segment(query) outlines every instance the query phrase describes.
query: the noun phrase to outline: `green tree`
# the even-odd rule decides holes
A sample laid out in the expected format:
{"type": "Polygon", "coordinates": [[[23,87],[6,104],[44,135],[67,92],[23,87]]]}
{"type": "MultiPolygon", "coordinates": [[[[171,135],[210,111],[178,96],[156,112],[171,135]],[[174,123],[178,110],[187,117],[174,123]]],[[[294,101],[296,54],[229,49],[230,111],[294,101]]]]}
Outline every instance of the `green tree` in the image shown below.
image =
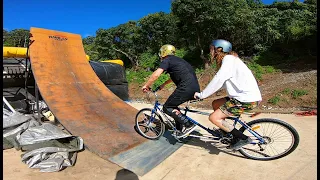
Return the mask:
{"type": "Polygon", "coordinates": [[[138,58],[139,54],[145,50],[146,48],[140,34],[140,30],[135,21],[128,21],[130,22],[108,29],[100,29],[97,31],[96,40],[97,50],[99,54],[100,59],[103,58],[111,59],[115,58],[119,58],[123,57],[128,59],[134,68],[139,66],[138,58]]]}
{"type": "Polygon", "coordinates": [[[199,50],[200,57],[203,61],[204,67],[208,69],[210,62],[205,53],[212,39],[222,38],[225,39],[230,40],[232,33],[234,33],[236,27],[234,23],[237,20],[235,14],[238,11],[249,8],[245,0],[196,0],[198,1],[190,0],[176,0],[172,2],[171,10],[173,14],[179,18],[179,22],[178,27],[181,28],[183,36],[185,37],[185,43],[191,50],[195,48],[199,50]]]}
{"type": "Polygon", "coordinates": [[[155,53],[159,51],[160,47],[165,44],[171,44],[175,46],[178,46],[177,41],[178,38],[179,40],[179,31],[177,25],[178,18],[171,14],[167,14],[163,12],[159,12],[159,13],[150,14],[142,18],[138,21],[138,24],[140,28],[140,34],[146,48],[151,50],[151,52],[155,53]]]}
{"type": "Polygon", "coordinates": [[[21,47],[26,47],[27,45],[28,40],[29,36],[29,30],[21,29],[14,29],[14,30],[7,32],[8,31],[4,31],[4,40],[3,44],[6,46],[21,47]]]}
{"type": "Polygon", "coordinates": [[[95,37],[93,36],[89,36],[85,38],[83,38],[83,43],[84,49],[87,55],[89,55],[90,59],[90,60],[97,61],[99,60],[99,54],[97,50],[97,47],[95,41],[95,37]]]}

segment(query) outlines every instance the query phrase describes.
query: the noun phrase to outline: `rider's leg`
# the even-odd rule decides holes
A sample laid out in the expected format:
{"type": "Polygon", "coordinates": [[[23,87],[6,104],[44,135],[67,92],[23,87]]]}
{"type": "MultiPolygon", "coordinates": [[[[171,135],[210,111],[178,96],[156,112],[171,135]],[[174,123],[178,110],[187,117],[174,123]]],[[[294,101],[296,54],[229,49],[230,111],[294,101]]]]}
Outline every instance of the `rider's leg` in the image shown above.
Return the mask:
{"type": "Polygon", "coordinates": [[[229,116],[220,110],[222,109],[218,109],[216,110],[210,114],[209,119],[211,122],[226,132],[229,132],[236,137],[240,139],[247,139],[247,136],[246,136],[238,130],[231,124],[224,120],[224,119],[229,116]]]}
{"type": "Polygon", "coordinates": [[[219,107],[223,105],[227,100],[225,96],[224,98],[217,99],[212,102],[212,107],[214,111],[218,109],[219,109],[219,107]]]}
{"type": "MultiPolygon", "coordinates": [[[[227,132],[229,132],[232,131],[228,129],[233,129],[225,120],[226,116],[227,117],[223,112],[220,116],[220,112],[216,112],[218,113],[214,115],[211,115],[216,117],[209,117],[209,120],[214,124],[224,131],[227,132]],[[213,120],[210,120],[211,119],[213,120]]],[[[212,102],[212,107],[215,113],[219,108],[219,107],[226,103],[228,99],[227,97],[222,97],[224,98],[217,99],[212,102]]]]}
{"type": "Polygon", "coordinates": [[[229,116],[237,115],[239,114],[233,114],[227,111],[227,108],[232,109],[232,106],[235,106],[234,102],[230,103],[230,98],[226,97],[225,98],[221,98],[216,100],[212,102],[212,106],[214,110],[214,112],[209,116],[209,120],[214,124],[226,132],[229,132],[234,136],[240,139],[247,139],[247,136],[246,136],[238,130],[232,125],[225,121],[225,118],[229,116]]]}
{"type": "Polygon", "coordinates": [[[177,116],[182,113],[179,111],[178,107],[181,103],[179,99],[175,96],[176,92],[172,93],[164,104],[163,107],[163,111],[174,119],[176,123],[176,127],[178,130],[182,130],[183,125],[182,127],[183,121],[181,124],[180,120],[181,119],[177,116]]]}
{"type": "Polygon", "coordinates": [[[177,127],[178,130],[182,130],[183,125],[191,125],[187,123],[189,122],[188,121],[185,115],[181,113],[178,107],[178,106],[192,98],[194,93],[187,93],[178,89],[176,89],[169,97],[163,106],[163,111],[170,116],[176,121],[177,127]]]}

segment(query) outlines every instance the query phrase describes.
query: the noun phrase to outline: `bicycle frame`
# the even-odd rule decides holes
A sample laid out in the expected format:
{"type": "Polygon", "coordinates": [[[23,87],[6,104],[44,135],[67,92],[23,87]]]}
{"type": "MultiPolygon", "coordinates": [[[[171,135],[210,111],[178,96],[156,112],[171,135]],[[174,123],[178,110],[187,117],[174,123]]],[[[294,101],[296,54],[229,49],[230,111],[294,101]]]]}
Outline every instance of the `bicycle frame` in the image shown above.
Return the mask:
{"type": "MultiPolygon", "coordinates": [[[[187,116],[186,117],[187,119],[198,126],[206,131],[212,135],[212,137],[208,136],[203,136],[189,135],[190,137],[205,138],[211,139],[214,140],[220,140],[222,137],[222,135],[215,132],[207,127],[204,126],[195,120],[187,116]]],[[[265,141],[260,134],[251,129],[252,128],[245,123],[246,122],[241,121],[239,117],[227,117],[227,119],[235,120],[233,126],[235,127],[237,123],[238,123],[244,127],[247,130],[254,136],[262,143],[265,143],[265,141]]],[[[171,127],[174,131],[178,131],[177,130],[173,124],[170,121],[166,115],[159,106],[162,106],[156,98],[152,111],[151,116],[152,119],[150,120],[152,123],[154,115],[156,111],[160,111],[162,115],[166,118],[167,122],[169,122],[171,127]]],[[[186,116],[187,112],[191,112],[204,115],[210,115],[210,113],[200,112],[202,111],[191,110],[187,107],[183,109],[179,109],[185,111],[184,113],[186,116]]],[[[257,144],[259,143],[253,142],[250,144],[257,144]]],[[[156,97],[158,96],[155,93],[156,97]]]]}

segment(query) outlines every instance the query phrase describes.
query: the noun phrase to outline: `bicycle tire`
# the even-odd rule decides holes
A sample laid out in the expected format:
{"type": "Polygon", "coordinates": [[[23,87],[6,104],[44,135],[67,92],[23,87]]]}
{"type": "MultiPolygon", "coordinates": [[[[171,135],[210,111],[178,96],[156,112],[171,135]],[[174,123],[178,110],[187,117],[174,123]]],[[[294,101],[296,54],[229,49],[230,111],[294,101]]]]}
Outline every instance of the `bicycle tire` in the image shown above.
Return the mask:
{"type": "MultiPolygon", "coordinates": [[[[267,157],[257,157],[249,154],[247,150],[249,148],[242,147],[244,148],[239,149],[239,152],[246,157],[250,159],[256,160],[260,160],[265,161],[278,159],[288,155],[294,151],[297,147],[299,143],[300,140],[299,135],[295,128],[293,127],[289,124],[285,122],[278,119],[267,118],[263,118],[261,119],[257,119],[249,122],[246,124],[252,127],[258,124],[268,123],[273,125],[273,127],[276,125],[280,126],[287,130],[291,135],[292,137],[292,141],[290,147],[283,152],[278,154],[278,155],[267,157]]],[[[267,145],[269,145],[273,147],[271,144],[277,141],[278,142],[286,142],[280,139],[281,137],[272,139],[272,137],[267,136],[264,134],[258,133],[262,136],[264,136],[268,138],[270,142],[268,143],[271,143],[264,146],[266,146],[265,150],[267,149],[267,145]]],[[[245,130],[244,126],[239,129],[242,132],[246,131],[245,130]]],[[[257,154],[261,154],[267,155],[263,153],[262,153],[260,149],[260,152],[257,152],[257,154]]],[[[274,135],[276,134],[279,135],[279,132],[271,134],[274,135]]],[[[254,146],[258,147],[258,144],[254,146]]],[[[266,132],[265,130],[262,131],[266,132]]],[[[259,128],[260,130],[260,125],[259,128]]]]}
{"type": "MultiPolygon", "coordinates": [[[[149,108],[143,108],[145,109],[141,109],[136,115],[135,120],[135,127],[139,134],[148,139],[152,140],[156,140],[160,138],[164,133],[165,129],[165,125],[163,122],[162,117],[157,113],[159,112],[154,112],[155,117],[156,119],[156,121],[154,121],[158,124],[153,123],[157,129],[158,126],[158,133],[154,132],[155,134],[154,138],[153,136],[146,135],[148,134],[145,133],[149,132],[149,128],[153,133],[152,129],[154,128],[150,128],[150,125],[150,124],[146,126],[149,126],[149,127],[142,129],[141,126],[141,121],[138,119],[140,115],[144,114],[145,118],[146,113],[150,114],[150,116],[153,109],[149,108]]],[[[148,119],[148,121],[149,123],[150,119],[148,119]]]]}

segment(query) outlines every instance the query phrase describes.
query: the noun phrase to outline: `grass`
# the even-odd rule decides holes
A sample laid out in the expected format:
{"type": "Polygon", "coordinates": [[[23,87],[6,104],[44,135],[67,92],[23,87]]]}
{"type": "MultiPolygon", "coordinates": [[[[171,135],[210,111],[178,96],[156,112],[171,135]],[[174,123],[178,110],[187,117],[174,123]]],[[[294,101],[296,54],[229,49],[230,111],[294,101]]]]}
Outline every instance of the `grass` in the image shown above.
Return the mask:
{"type": "Polygon", "coordinates": [[[262,66],[255,62],[251,62],[247,64],[248,67],[252,72],[256,78],[258,80],[262,80],[262,75],[264,74],[277,72],[278,70],[276,69],[272,66],[262,66]]]}
{"type": "Polygon", "coordinates": [[[287,88],[283,90],[282,93],[287,95],[290,94],[291,90],[288,88],[287,88]]]}
{"type": "Polygon", "coordinates": [[[270,103],[274,105],[277,105],[280,101],[289,102],[289,100],[290,98],[295,99],[304,95],[307,95],[308,93],[308,91],[300,89],[292,89],[294,90],[287,88],[284,89],[284,90],[279,93],[282,94],[287,95],[282,98],[281,99],[279,94],[278,94],[268,100],[268,103],[270,103]]]}

